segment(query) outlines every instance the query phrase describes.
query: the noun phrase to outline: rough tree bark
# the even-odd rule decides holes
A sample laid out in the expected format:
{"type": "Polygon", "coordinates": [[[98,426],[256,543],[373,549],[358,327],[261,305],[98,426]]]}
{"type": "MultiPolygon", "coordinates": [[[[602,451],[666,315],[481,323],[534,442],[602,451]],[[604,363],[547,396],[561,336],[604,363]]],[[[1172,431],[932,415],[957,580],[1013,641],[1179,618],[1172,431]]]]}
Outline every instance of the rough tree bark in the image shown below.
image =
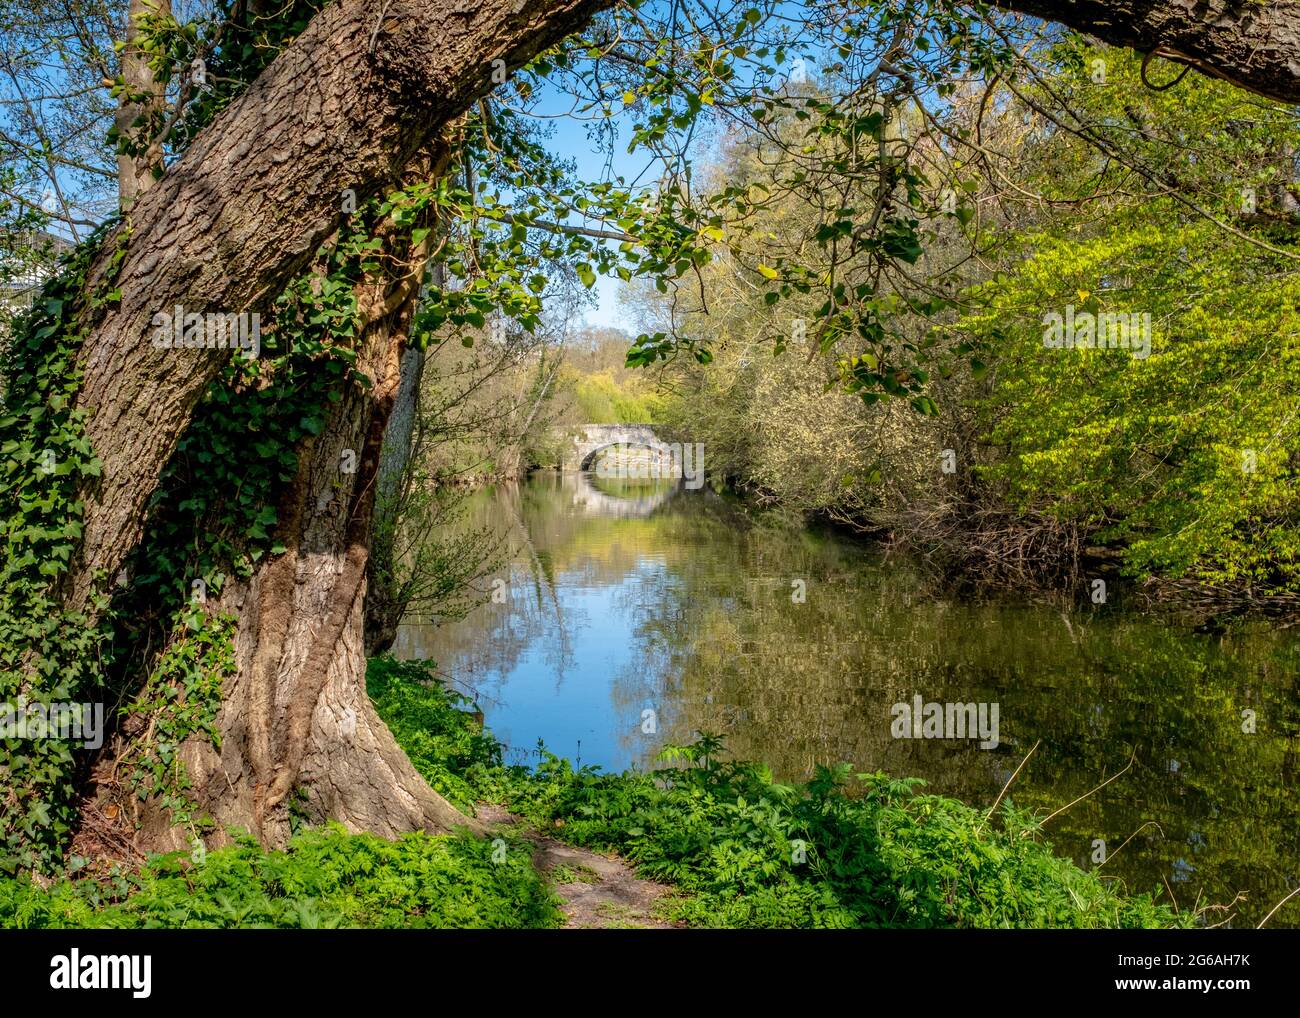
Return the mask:
{"type": "Polygon", "coordinates": [[[1295,0],[1270,0],[1260,3],[1249,0],[1008,0],[995,6],[1067,25],[1110,44],[1165,57],[1264,96],[1289,104],[1300,104],[1300,3],[1295,0]]]}

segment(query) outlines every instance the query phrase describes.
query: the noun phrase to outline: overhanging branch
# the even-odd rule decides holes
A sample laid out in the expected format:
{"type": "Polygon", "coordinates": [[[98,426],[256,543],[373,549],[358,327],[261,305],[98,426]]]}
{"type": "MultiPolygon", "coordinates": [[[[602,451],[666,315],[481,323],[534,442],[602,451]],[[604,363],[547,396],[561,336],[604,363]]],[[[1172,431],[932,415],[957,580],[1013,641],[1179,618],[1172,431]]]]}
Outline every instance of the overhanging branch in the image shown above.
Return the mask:
{"type": "Polygon", "coordinates": [[[1269,0],[1265,4],[1243,0],[1007,0],[994,6],[1065,25],[1110,44],[1164,57],[1279,102],[1300,105],[1300,3],[1295,0],[1269,0]]]}

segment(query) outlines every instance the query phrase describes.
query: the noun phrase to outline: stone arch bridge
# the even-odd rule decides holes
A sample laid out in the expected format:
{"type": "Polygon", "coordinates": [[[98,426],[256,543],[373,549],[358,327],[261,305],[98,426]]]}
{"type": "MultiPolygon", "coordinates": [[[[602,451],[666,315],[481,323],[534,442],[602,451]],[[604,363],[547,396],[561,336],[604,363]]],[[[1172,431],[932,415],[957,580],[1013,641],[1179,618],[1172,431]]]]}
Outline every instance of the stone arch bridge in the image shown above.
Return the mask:
{"type": "Polygon", "coordinates": [[[589,424],[579,427],[562,465],[564,471],[580,471],[592,469],[600,452],[609,447],[622,445],[647,449],[661,456],[666,465],[671,460],[672,452],[670,445],[659,438],[653,426],[648,424],[589,424]]]}

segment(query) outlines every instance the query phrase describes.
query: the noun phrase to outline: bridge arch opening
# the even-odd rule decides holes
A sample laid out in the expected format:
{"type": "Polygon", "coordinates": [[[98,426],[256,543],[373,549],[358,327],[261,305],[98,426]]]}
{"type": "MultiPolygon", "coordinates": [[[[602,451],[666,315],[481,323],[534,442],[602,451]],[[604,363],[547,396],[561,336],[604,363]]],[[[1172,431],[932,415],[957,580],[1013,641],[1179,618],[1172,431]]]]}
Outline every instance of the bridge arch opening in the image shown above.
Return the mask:
{"type": "MultiPolygon", "coordinates": [[[[663,468],[671,465],[671,452],[668,446],[662,444],[632,440],[634,441],[612,441],[586,452],[579,464],[579,471],[590,472],[595,469],[602,456],[612,450],[642,450],[655,456],[663,468]]],[[[668,476],[662,473],[658,476],[668,476]]]]}

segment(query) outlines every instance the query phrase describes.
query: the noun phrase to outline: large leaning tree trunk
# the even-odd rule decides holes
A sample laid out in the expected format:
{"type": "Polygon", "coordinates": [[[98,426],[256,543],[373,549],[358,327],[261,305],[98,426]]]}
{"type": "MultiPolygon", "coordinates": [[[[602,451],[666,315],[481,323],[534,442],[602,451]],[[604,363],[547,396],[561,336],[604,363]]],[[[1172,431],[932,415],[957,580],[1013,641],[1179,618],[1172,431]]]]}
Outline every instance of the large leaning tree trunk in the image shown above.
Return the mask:
{"type": "MultiPolygon", "coordinates": [[[[266,845],[281,846],[289,839],[289,807],[311,821],[338,820],[351,830],[390,836],[413,830],[446,831],[458,826],[481,829],[427,786],[377,715],[366,692],[363,617],[367,565],[384,441],[402,386],[402,365],[409,362],[408,337],[430,240],[415,245],[388,222],[378,231],[391,259],[407,267],[400,275],[376,273],[356,291],[362,325],[356,345],[356,369],[370,384],[350,383],[329,409],[321,432],[299,444],[297,475],[279,499],[276,534],[287,550],[262,562],[249,580],[228,583],[212,610],[237,616],[234,677],[224,682],[218,719],[219,749],[204,736],[191,736],[180,753],[198,806],[217,823],[211,842],[220,845],[230,828],[251,829],[266,845]]],[[[143,809],[136,847],[151,852],[181,847],[190,837],[157,802],[143,809]]],[[[416,161],[410,170],[416,179],[435,178],[446,164],[446,149],[416,161]]]]}
{"type": "MultiPolygon", "coordinates": [[[[358,202],[398,184],[414,165],[425,179],[442,172],[447,155],[424,156],[439,145],[448,123],[509,66],[516,66],[583,23],[599,3],[515,1],[471,7],[433,2],[343,0],[325,11],[190,148],[180,163],[136,201],[90,284],[123,239],[128,253],[117,280],[122,300],[81,349],[85,378],[78,405],[92,410],[86,433],[105,464],[99,486],[88,495],[84,544],[64,595],[70,607],[84,608],[94,590],[93,577],[114,572],[141,534],[145,505],[197,402],[230,351],[155,348],[149,342],[152,315],[180,304],[187,312],[264,309],[339,225],[346,188],[358,202]]],[[[218,841],[229,827],[251,829],[267,844],[284,843],[290,808],[315,820],[336,819],[351,829],[381,834],[478,826],[429,788],[381,722],[366,696],[362,604],[382,441],[400,381],[400,368],[421,274],[364,283],[356,368],[373,384],[346,390],[318,435],[298,449],[298,476],[278,507],[277,537],[288,550],[262,564],[248,583],[229,583],[213,608],[240,619],[235,639],[236,674],[224,684],[218,727],[220,746],[192,737],[181,752],[196,804],[216,821],[218,841]],[[355,473],[341,471],[345,450],[354,455],[355,473]]],[[[168,849],[190,841],[160,803],[150,801],[140,815],[139,849],[168,849]]],[[[105,760],[137,734],[124,728],[105,760]]],[[[409,251],[404,260],[420,265],[420,251],[409,251]]]]}

